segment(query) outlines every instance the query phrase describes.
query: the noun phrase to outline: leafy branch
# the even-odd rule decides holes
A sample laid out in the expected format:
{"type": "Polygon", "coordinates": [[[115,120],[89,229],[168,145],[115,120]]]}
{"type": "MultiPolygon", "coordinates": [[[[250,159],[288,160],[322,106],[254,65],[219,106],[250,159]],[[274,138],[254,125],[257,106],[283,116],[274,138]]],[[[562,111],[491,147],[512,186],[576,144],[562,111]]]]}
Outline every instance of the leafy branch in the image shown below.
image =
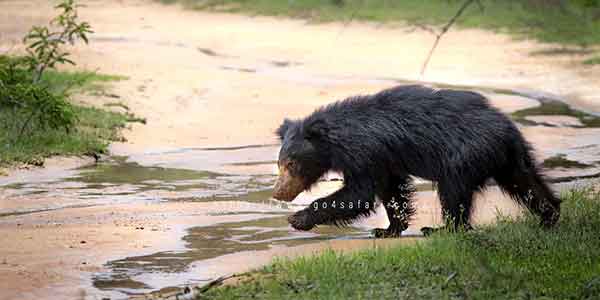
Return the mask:
{"type": "MultiPolygon", "coordinates": [[[[13,58],[6,56],[0,56],[0,109],[7,108],[12,108],[13,112],[12,125],[16,133],[14,143],[18,142],[27,132],[34,132],[38,129],[63,129],[68,132],[73,128],[77,120],[77,116],[72,105],[68,100],[68,87],[59,92],[53,91],[43,80],[45,72],[50,69],[54,69],[60,64],[76,64],[69,58],[70,54],[64,49],[67,44],[74,45],[77,40],[82,40],[88,44],[88,34],[93,33],[89,23],[80,21],[77,10],[78,6],[74,0],[64,0],[55,7],[59,12],[58,16],[51,20],[49,26],[34,26],[22,40],[26,45],[27,55],[13,58]]],[[[3,126],[10,126],[7,121],[3,126]]]]}
{"type": "Polygon", "coordinates": [[[50,21],[50,25],[56,26],[57,30],[53,31],[46,26],[34,26],[24,38],[23,42],[27,44],[29,67],[33,74],[33,83],[38,83],[41,79],[45,71],[50,68],[55,68],[57,64],[67,64],[76,65],[73,61],[69,59],[70,53],[62,49],[64,45],[68,43],[74,45],[77,40],[82,39],[86,44],[89,42],[87,35],[93,32],[89,23],[79,21],[77,9],[80,5],[75,4],[75,0],[64,0],[54,8],[62,10],[60,14],[50,21]]]}

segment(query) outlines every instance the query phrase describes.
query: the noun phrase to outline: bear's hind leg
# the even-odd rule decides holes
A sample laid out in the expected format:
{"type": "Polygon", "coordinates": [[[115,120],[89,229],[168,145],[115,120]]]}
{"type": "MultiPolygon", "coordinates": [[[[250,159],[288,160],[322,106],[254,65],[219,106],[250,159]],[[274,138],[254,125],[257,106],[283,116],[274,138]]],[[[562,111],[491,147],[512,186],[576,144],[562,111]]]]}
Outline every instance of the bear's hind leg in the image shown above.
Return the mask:
{"type": "Polygon", "coordinates": [[[558,221],[560,214],[560,199],[556,197],[548,186],[544,181],[538,170],[532,164],[524,169],[523,167],[513,167],[494,176],[495,180],[502,190],[503,190],[512,198],[522,205],[528,208],[528,210],[541,218],[541,225],[545,227],[552,227],[558,221]]]}
{"type": "MultiPolygon", "coordinates": [[[[445,227],[439,228],[423,227],[421,230],[424,235],[428,235],[436,231],[444,229],[452,231],[461,230],[459,229],[467,230],[471,229],[470,218],[474,193],[482,188],[483,184],[476,184],[475,187],[471,188],[467,185],[463,185],[449,182],[438,182],[438,193],[442,208],[442,213],[445,220],[445,227]]],[[[463,179],[463,183],[467,181],[467,179],[463,179]]]]}
{"type": "Polygon", "coordinates": [[[377,238],[381,238],[400,237],[402,232],[407,229],[411,218],[414,214],[415,210],[412,204],[412,197],[415,190],[414,188],[407,178],[394,178],[387,189],[378,195],[385,208],[390,225],[387,229],[377,228],[373,230],[374,236],[377,238]]]}

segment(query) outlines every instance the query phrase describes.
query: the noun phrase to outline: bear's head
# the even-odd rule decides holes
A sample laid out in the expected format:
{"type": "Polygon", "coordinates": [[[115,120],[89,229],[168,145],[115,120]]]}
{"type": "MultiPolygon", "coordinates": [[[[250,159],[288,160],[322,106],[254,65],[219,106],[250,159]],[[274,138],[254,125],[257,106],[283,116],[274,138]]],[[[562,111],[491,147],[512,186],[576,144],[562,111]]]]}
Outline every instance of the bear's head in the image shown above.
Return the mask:
{"type": "Polygon", "coordinates": [[[310,188],[324,173],[328,171],[331,165],[330,146],[329,148],[328,137],[329,127],[325,119],[315,119],[293,120],[285,119],[282,125],[278,128],[276,132],[280,139],[282,144],[278,159],[279,177],[274,189],[273,198],[285,201],[291,201],[299,194],[303,191],[310,188]]]}

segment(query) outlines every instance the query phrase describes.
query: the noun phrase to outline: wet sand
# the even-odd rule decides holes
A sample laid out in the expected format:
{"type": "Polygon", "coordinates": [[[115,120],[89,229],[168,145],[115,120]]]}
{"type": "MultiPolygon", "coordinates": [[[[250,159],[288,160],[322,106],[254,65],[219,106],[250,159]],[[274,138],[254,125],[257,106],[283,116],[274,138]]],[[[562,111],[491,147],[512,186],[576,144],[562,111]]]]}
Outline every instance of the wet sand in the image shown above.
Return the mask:
{"type": "Polygon", "coordinates": [[[2,299],[77,299],[93,291],[92,297],[113,296],[110,292],[100,292],[92,288],[90,278],[94,273],[106,271],[104,264],[108,261],[127,256],[155,253],[159,251],[184,249],[181,239],[186,227],[213,225],[217,223],[262,217],[261,215],[231,216],[210,216],[206,215],[214,205],[207,203],[167,203],[142,205],[136,204],[114,205],[107,207],[73,208],[69,209],[2,218],[0,222],[0,235],[3,239],[0,264],[2,299]]]}
{"type": "MultiPolygon", "coordinates": [[[[321,105],[355,94],[371,93],[403,82],[418,80],[448,84],[543,91],[561,96],[578,109],[600,112],[600,66],[582,67],[579,56],[531,56],[531,52],[555,47],[528,41],[513,41],[509,36],[478,30],[453,30],[443,38],[424,78],[417,74],[434,37],[423,31],[408,32],[401,26],[386,28],[367,23],[352,23],[342,31],[342,23],[310,24],[301,20],[206,13],[186,10],[149,1],[86,1],[80,17],[91,23],[95,32],[89,45],[72,48],[77,67],[130,77],[114,83],[111,91],[137,115],[147,119],[147,125],[135,124],[123,132],[128,142],[111,144],[112,154],[126,157],[124,161],[74,170],[82,165],[80,160],[49,162],[46,169],[10,171],[11,175],[0,180],[0,299],[121,299],[129,293],[140,293],[176,285],[201,283],[221,275],[249,270],[269,262],[275,256],[297,256],[326,248],[347,249],[371,247],[374,240],[366,239],[370,228],[387,225],[383,211],[347,230],[328,229],[309,235],[292,231],[284,222],[285,216],[321,194],[338,189],[341,182],[326,182],[313,192],[301,195],[295,205],[280,207],[268,201],[268,187],[275,177],[278,147],[273,132],[284,117],[301,117],[321,105]],[[223,245],[231,246],[233,253],[199,251],[206,245],[223,245]],[[210,239],[220,228],[232,228],[226,237],[210,239]],[[179,271],[160,269],[165,266],[184,266],[179,271]],[[279,220],[273,224],[260,223],[272,216],[279,220]],[[162,262],[175,256],[178,262],[162,262]]],[[[597,168],[600,134],[599,128],[574,128],[572,118],[532,118],[536,122],[554,122],[559,127],[523,126],[522,131],[535,147],[540,160],[561,153],[574,160],[597,165],[584,171],[592,174],[597,168]]],[[[45,23],[53,13],[49,1],[1,1],[0,6],[0,52],[23,50],[17,45],[30,25],[45,23]]],[[[478,200],[474,219],[479,223],[494,222],[497,210],[512,216],[520,211],[493,187],[478,200]]],[[[418,193],[418,214],[409,231],[415,233],[423,225],[439,224],[441,218],[433,191],[418,193]]],[[[493,105],[508,113],[540,104],[536,100],[486,91],[493,105]]],[[[76,101],[99,106],[116,100],[110,97],[79,95],[76,101]]],[[[552,170],[552,176],[580,174],[581,170],[552,170]]]]}

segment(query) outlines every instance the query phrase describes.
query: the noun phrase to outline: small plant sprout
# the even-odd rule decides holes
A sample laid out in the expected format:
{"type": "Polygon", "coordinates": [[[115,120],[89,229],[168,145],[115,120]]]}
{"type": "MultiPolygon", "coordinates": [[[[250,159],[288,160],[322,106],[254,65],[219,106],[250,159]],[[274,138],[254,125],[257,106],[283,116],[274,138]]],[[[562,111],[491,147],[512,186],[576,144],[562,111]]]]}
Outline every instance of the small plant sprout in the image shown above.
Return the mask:
{"type": "Polygon", "coordinates": [[[29,66],[33,74],[33,82],[38,83],[42,77],[45,70],[55,68],[57,64],[68,64],[75,65],[75,62],[69,59],[70,53],[64,50],[63,46],[68,43],[74,45],[77,40],[83,40],[87,45],[88,41],[88,34],[93,33],[89,23],[80,21],[78,15],[77,8],[81,6],[75,3],[75,0],[64,0],[54,8],[61,10],[60,14],[50,21],[50,26],[54,26],[57,30],[53,30],[47,26],[34,26],[28,33],[23,40],[27,47],[29,66]]]}

